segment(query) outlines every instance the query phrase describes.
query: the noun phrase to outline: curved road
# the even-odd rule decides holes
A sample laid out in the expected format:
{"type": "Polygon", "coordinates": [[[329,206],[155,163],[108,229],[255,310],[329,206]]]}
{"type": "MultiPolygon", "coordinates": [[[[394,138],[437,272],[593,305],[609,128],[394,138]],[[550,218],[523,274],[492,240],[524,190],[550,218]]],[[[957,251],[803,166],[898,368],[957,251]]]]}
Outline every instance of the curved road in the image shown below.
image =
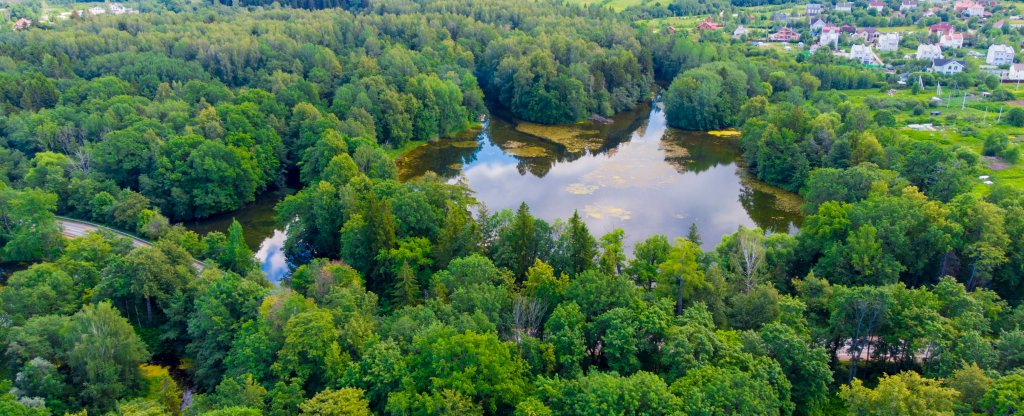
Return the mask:
{"type": "MultiPolygon", "coordinates": [[[[114,233],[121,237],[131,239],[133,247],[144,247],[153,246],[150,242],[112,228],[85,222],[65,217],[57,217],[56,220],[62,229],[62,233],[65,237],[72,238],[82,237],[87,234],[98,231],[102,229],[114,233]]],[[[205,268],[205,263],[195,260],[193,265],[196,270],[201,273],[205,268]]]]}

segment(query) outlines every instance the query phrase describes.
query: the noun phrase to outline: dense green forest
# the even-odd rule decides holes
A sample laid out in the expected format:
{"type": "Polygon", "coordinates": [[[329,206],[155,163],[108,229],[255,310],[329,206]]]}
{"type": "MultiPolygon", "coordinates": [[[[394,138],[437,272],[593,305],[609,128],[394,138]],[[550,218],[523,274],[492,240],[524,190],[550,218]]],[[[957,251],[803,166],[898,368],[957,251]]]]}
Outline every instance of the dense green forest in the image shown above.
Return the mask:
{"type": "MultiPolygon", "coordinates": [[[[531,415],[919,415],[1020,414],[1024,394],[1024,190],[999,185],[983,196],[970,192],[980,156],[970,150],[911,140],[893,128],[882,101],[853,106],[841,90],[883,87],[884,77],[819,56],[799,59],[736,42],[657,35],[607,11],[545,2],[446,0],[292,4],[317,10],[214,6],[67,22],[57,27],[0,33],[0,253],[5,266],[0,298],[0,413],[10,415],[531,415]],[[745,227],[703,252],[699,229],[682,238],[647,235],[627,253],[622,229],[594,236],[579,215],[552,222],[532,215],[529,207],[491,212],[477,204],[468,188],[431,175],[401,183],[393,159],[395,149],[464,130],[479,121],[488,104],[540,123],[566,123],[627,109],[650,96],[656,80],[668,85],[662,95],[669,124],[688,129],[742,127],[741,148],[752,172],[764,181],[803,193],[807,215],[799,234],[769,234],[745,227]],[[277,205],[277,221],[288,230],[286,250],[295,270],[279,287],[265,280],[238,224],[203,236],[172,223],[236,209],[294,176],[303,188],[277,205]],[[103,232],[65,240],[54,216],[59,214],[106,224],[153,239],[152,247],[133,247],[130,240],[103,232]]],[[[991,138],[993,152],[1016,148],[1001,137],[991,138]]]]}

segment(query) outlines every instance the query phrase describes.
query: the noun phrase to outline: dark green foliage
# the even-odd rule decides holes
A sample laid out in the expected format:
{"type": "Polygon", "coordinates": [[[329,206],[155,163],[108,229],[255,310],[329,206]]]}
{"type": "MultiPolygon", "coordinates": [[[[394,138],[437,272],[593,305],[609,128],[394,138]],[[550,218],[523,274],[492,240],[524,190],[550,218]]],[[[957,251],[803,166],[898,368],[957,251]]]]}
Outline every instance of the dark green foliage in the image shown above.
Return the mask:
{"type": "MultiPolygon", "coordinates": [[[[837,89],[882,89],[895,79],[839,62],[827,51],[794,59],[777,51],[719,39],[718,33],[672,36],[636,20],[729,10],[725,1],[650,3],[616,14],[603,7],[547,2],[475,1],[286,2],[281,5],[333,11],[294,10],[257,0],[220,7],[191,5],[187,13],[155,12],[161,7],[184,10],[184,4],[146,5],[141,15],[82,20],[0,35],[0,244],[4,273],[0,296],[2,359],[0,413],[22,416],[66,413],[252,415],[334,414],[581,415],[915,413],[933,409],[1010,415],[1020,403],[1024,357],[1024,198],[1015,188],[994,185],[986,195],[972,193],[981,157],[970,149],[919,139],[893,127],[908,111],[923,117],[922,103],[870,97],[861,105],[837,89]],[[453,135],[482,120],[485,99],[528,122],[565,123],[626,110],[649,96],[654,77],[670,84],[663,97],[668,123],[685,129],[743,128],[739,142],[752,175],[805,196],[807,216],[798,232],[774,234],[742,227],[705,252],[695,223],[686,237],[630,236],[618,228],[596,239],[578,212],[564,221],[533,216],[528,206],[488,213],[464,186],[432,174],[401,182],[394,148],[453,135]],[[170,223],[239,208],[294,176],[303,186],[276,206],[293,274],[276,288],[261,277],[240,223],[202,237],[170,223]],[[145,248],[103,232],[70,241],[61,236],[54,213],[113,225],[157,241],[145,248]],[[185,380],[193,393],[191,406],[182,412],[177,384],[185,380]]],[[[1015,162],[1021,150],[1003,136],[989,136],[982,153],[1015,162]]],[[[1022,113],[1015,109],[1004,115],[1012,127],[1022,113]]],[[[18,17],[35,5],[12,8],[18,17]]]]}

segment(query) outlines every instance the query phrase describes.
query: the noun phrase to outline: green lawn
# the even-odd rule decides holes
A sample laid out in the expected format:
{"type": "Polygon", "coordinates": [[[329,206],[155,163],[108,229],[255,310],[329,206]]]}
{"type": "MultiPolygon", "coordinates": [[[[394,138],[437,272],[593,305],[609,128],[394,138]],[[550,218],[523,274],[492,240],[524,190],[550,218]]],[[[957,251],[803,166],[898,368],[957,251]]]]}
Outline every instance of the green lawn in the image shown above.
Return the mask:
{"type": "MultiPolygon", "coordinates": [[[[1009,135],[1012,140],[1017,137],[1024,138],[1024,128],[1016,128],[1003,123],[996,123],[1000,107],[1006,112],[1012,104],[988,102],[988,115],[986,120],[985,111],[986,102],[968,101],[966,107],[961,110],[962,100],[955,98],[937,107],[928,109],[924,115],[916,116],[907,110],[896,115],[897,125],[932,123],[940,131],[917,131],[906,129],[900,130],[911,139],[931,141],[946,146],[960,145],[971,149],[981,155],[984,137],[991,132],[1000,132],[1009,135]],[[961,135],[960,130],[969,126],[978,130],[977,136],[961,135]],[[941,111],[941,116],[931,116],[930,111],[941,111]]],[[[984,174],[990,175],[994,182],[1008,184],[1024,188],[1024,161],[999,171],[993,171],[986,167],[982,169],[984,174]]],[[[861,103],[868,97],[890,98],[886,93],[875,90],[853,90],[844,92],[852,102],[861,103]]],[[[934,89],[928,89],[914,96],[909,90],[900,90],[892,98],[911,98],[922,101],[928,101],[934,94],[934,89]]],[[[1024,99],[1024,90],[1014,91],[1013,86],[1005,86],[1020,99],[1024,99]]],[[[987,187],[979,182],[975,192],[986,193],[987,187]]],[[[947,98],[948,90],[944,89],[943,98],[947,98]]]]}
{"type": "Polygon", "coordinates": [[[916,31],[921,30],[925,30],[914,26],[896,26],[892,27],[879,27],[877,28],[879,32],[887,33],[892,32],[899,32],[903,33],[916,31]]]}
{"type": "Polygon", "coordinates": [[[613,10],[620,11],[632,6],[638,6],[644,4],[646,0],[568,0],[568,3],[586,6],[597,4],[609,7],[613,10]]]}

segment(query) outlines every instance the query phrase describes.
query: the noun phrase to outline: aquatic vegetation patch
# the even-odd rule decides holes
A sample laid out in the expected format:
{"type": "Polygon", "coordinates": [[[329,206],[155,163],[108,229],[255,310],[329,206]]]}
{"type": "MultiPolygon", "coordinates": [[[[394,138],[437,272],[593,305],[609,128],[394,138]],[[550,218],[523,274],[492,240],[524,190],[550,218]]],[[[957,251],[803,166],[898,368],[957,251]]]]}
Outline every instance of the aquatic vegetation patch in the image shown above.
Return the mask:
{"type": "Polygon", "coordinates": [[[798,213],[802,212],[804,200],[796,193],[790,192],[783,189],[764,182],[758,179],[745,169],[740,169],[739,174],[742,185],[756,191],[768,194],[774,197],[774,206],[777,210],[793,213],[798,213]]]}
{"type": "Polygon", "coordinates": [[[684,146],[677,142],[669,140],[662,140],[659,144],[659,149],[664,152],[666,159],[673,159],[686,158],[690,157],[690,151],[684,146]]]}
{"type": "Polygon", "coordinates": [[[632,212],[621,207],[607,206],[586,205],[583,210],[584,214],[589,217],[596,219],[601,219],[606,217],[610,217],[625,221],[632,219],[632,212]]]}
{"type": "Polygon", "coordinates": [[[567,186],[566,189],[569,193],[577,195],[587,195],[591,194],[595,191],[600,188],[598,185],[578,183],[572,183],[567,186]]]}
{"type": "Polygon", "coordinates": [[[671,184],[675,174],[668,166],[661,164],[651,164],[639,162],[621,162],[607,164],[601,169],[590,171],[582,177],[585,181],[600,187],[625,188],[645,188],[649,189],[660,188],[671,184]]]}
{"type": "Polygon", "coordinates": [[[718,137],[738,137],[742,134],[740,131],[733,129],[726,129],[724,130],[713,130],[706,132],[710,135],[718,137]]]}
{"type": "Polygon", "coordinates": [[[583,125],[544,125],[526,122],[518,122],[515,127],[517,131],[557,144],[564,146],[566,150],[572,153],[576,153],[586,150],[594,151],[600,148],[604,141],[602,138],[598,137],[599,131],[586,129],[583,125]]]}
{"type": "Polygon", "coordinates": [[[519,157],[543,157],[548,155],[547,150],[542,147],[531,145],[517,141],[511,140],[501,144],[502,149],[508,154],[519,157]]]}
{"type": "Polygon", "coordinates": [[[450,146],[457,148],[466,148],[470,149],[480,147],[480,143],[475,140],[466,140],[462,141],[455,141],[450,143],[450,146]]]}

